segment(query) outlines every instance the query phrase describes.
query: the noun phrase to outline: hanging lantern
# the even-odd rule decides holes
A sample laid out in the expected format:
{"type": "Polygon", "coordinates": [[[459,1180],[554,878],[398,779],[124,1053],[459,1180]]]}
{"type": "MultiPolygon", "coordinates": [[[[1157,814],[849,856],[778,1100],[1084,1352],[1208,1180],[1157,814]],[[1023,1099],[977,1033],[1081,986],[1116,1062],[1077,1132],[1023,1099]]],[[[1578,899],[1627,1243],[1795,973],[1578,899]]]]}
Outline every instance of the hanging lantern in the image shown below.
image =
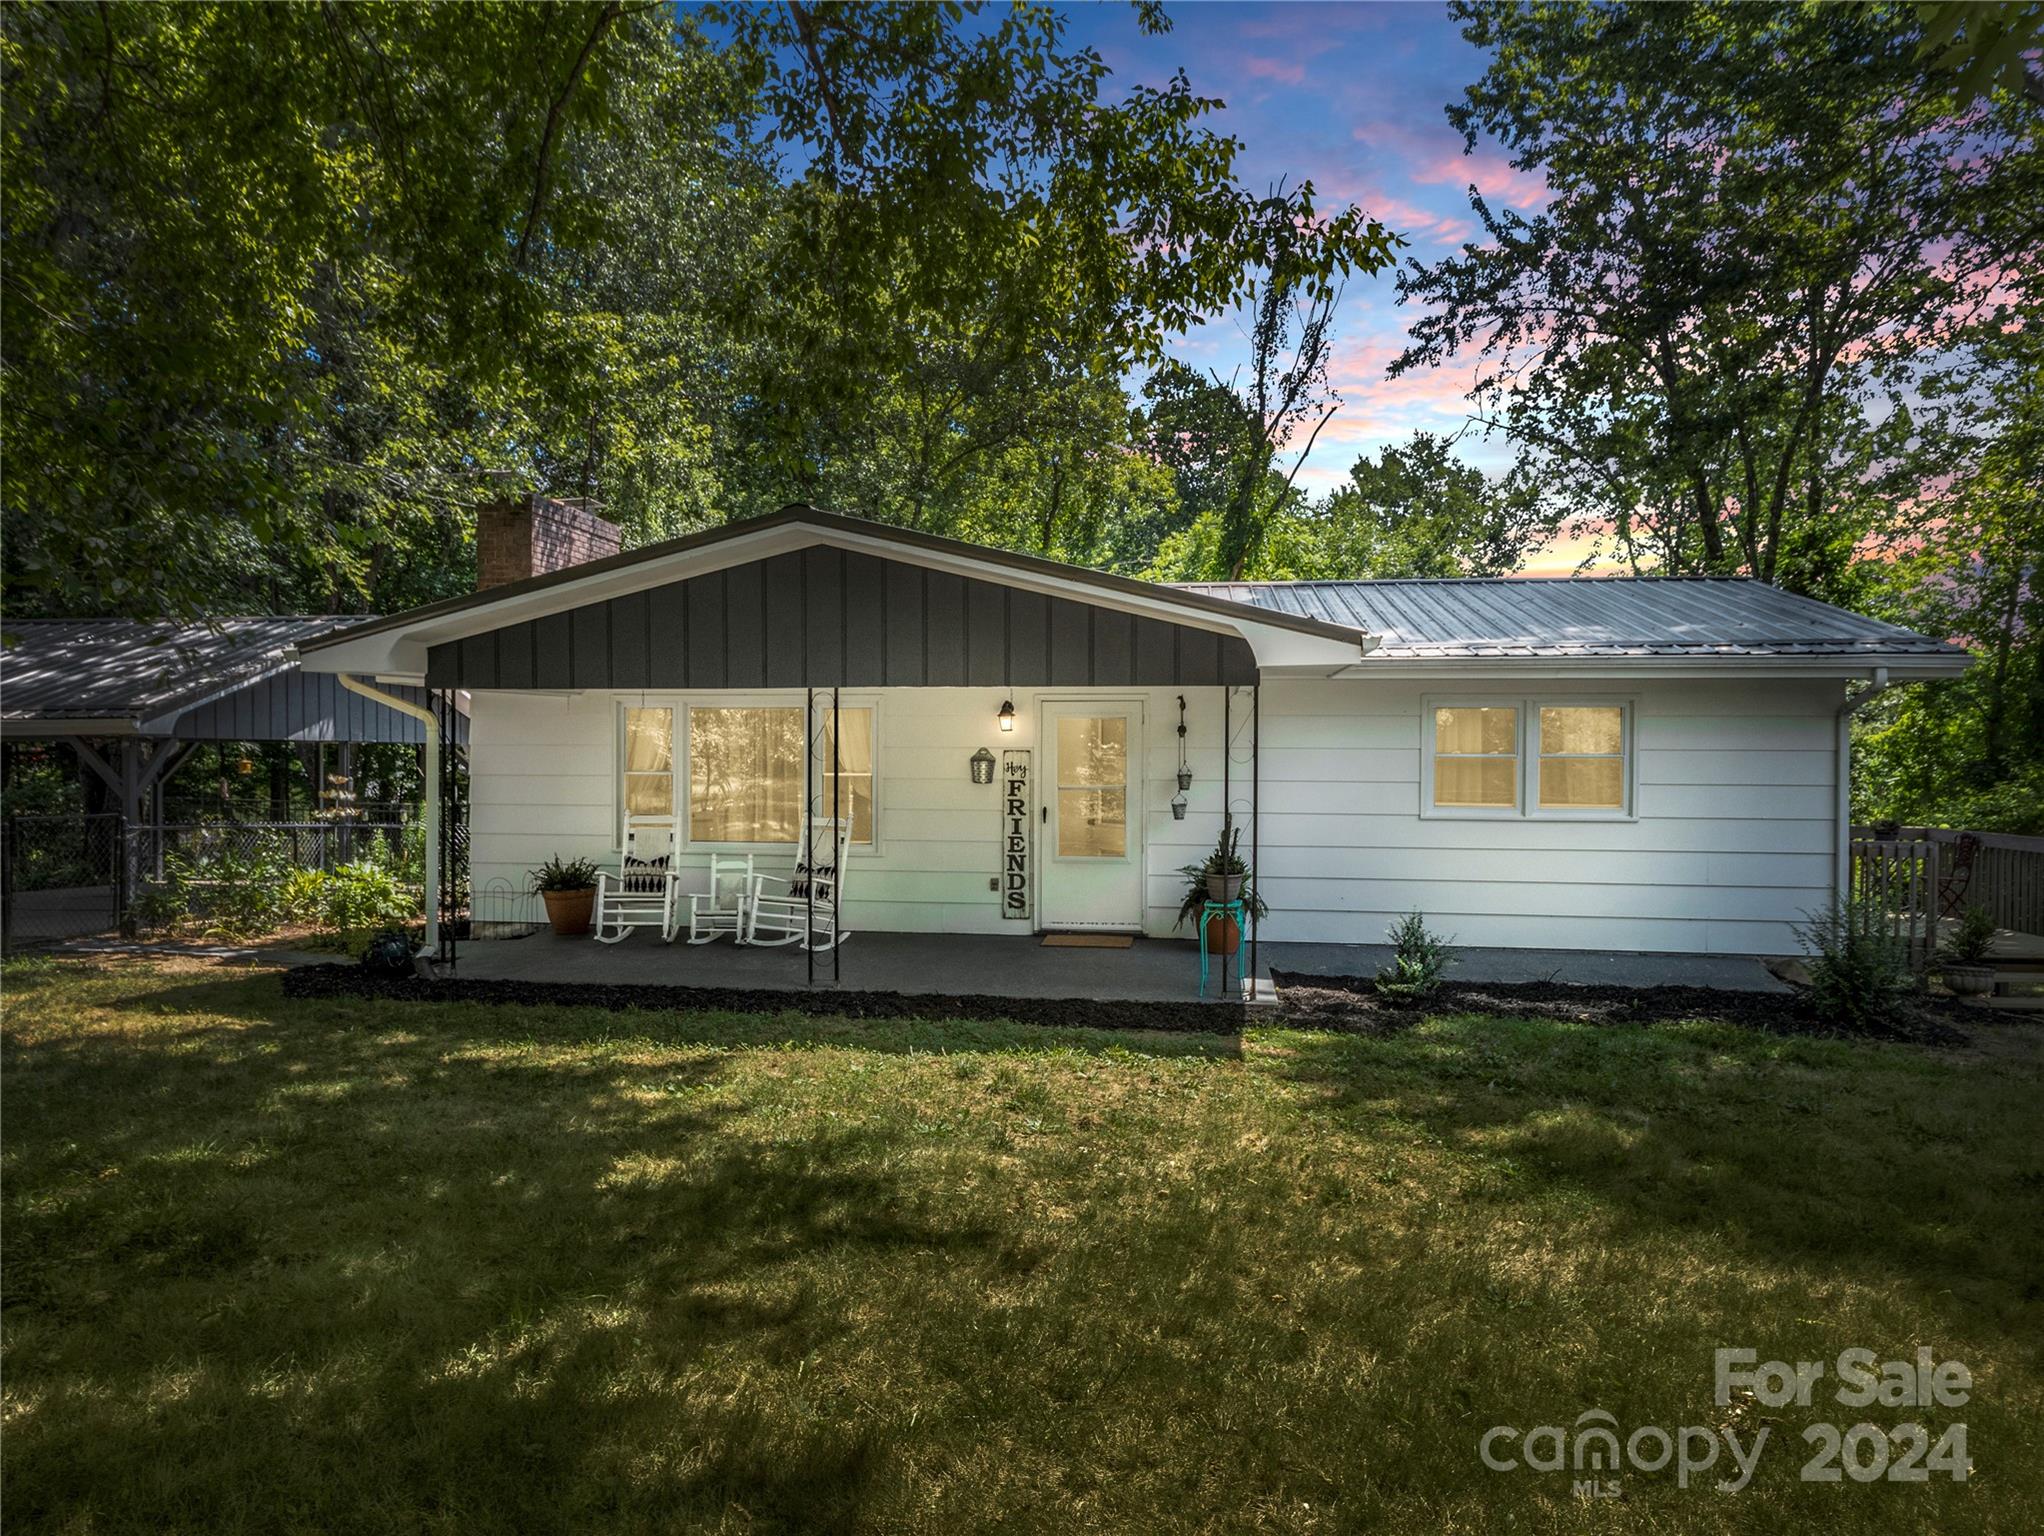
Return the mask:
{"type": "Polygon", "coordinates": [[[1186,795],[1192,785],[1193,775],[1188,763],[1187,748],[1186,700],[1182,695],[1177,698],[1180,718],[1177,728],[1178,750],[1177,786],[1179,793],[1172,803],[1175,819],[1183,819],[1186,795]]]}
{"type": "Polygon", "coordinates": [[[249,756],[243,755],[236,762],[237,773],[241,776],[246,777],[252,774],[254,769],[254,762],[249,756]]]}
{"type": "Polygon", "coordinates": [[[996,762],[991,752],[983,747],[970,758],[970,770],[972,783],[979,785],[993,784],[996,762]]]}
{"type": "Polygon", "coordinates": [[[998,713],[999,727],[1002,732],[1012,732],[1015,728],[1015,708],[1011,700],[1004,700],[998,713]]]}

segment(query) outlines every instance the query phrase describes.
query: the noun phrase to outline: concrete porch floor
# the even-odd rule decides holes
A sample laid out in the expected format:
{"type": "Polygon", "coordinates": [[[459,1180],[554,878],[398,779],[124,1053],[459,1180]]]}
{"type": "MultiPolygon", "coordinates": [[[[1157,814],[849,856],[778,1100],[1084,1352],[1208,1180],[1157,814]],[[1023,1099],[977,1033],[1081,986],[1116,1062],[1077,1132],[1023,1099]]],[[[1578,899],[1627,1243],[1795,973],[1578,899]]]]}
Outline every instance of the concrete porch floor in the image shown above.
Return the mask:
{"type": "MultiPolygon", "coordinates": [[[[1126,949],[1043,947],[1039,937],[857,932],[842,945],[839,990],[1060,999],[1197,1002],[1198,950],[1187,940],[1138,939],[1126,949]]],[[[525,937],[460,942],[453,974],[462,979],[683,986],[801,991],[808,986],[802,950],[734,946],[728,939],[693,947],[681,938],[670,946],[643,930],[615,946],[542,932],[525,937]]],[[[1471,948],[1460,951],[1449,978],[1477,982],[1548,981],[1636,986],[1674,984],[1753,992],[1788,991],[1756,958],[1744,957],[1471,948]]],[[[1387,946],[1263,943],[1259,950],[1259,996],[1268,1000],[1270,969],[1330,976],[1370,976],[1388,958],[1387,946]]],[[[831,988],[829,954],[816,955],[817,987],[831,988]]]]}

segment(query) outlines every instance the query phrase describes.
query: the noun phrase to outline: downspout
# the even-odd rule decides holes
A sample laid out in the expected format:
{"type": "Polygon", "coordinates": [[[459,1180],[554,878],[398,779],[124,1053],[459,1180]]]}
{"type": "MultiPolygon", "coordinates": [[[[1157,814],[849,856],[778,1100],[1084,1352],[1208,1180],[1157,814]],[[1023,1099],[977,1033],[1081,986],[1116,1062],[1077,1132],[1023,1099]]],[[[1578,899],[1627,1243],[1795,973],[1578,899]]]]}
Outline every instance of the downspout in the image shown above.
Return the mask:
{"type": "Polygon", "coordinates": [[[1888,670],[1885,666],[1873,669],[1869,687],[1847,697],[1836,712],[1836,794],[1834,840],[1834,899],[1842,906],[1848,896],[1850,885],[1851,802],[1850,791],[1852,717],[1868,704],[1891,689],[1888,670]]]}
{"type": "Polygon", "coordinates": [[[335,677],[343,688],[421,722],[424,730],[425,836],[423,890],[425,931],[421,957],[435,957],[439,950],[440,823],[442,814],[440,780],[440,724],[430,709],[379,689],[348,674],[336,672],[335,677]]]}

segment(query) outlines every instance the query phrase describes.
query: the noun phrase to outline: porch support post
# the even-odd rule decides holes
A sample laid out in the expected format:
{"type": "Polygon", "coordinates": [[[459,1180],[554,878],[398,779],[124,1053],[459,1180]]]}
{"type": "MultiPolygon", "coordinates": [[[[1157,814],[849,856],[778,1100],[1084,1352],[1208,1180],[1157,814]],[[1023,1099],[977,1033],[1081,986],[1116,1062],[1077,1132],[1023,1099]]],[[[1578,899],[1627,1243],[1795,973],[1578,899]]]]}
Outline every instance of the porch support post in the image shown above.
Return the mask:
{"type": "MultiPolygon", "coordinates": [[[[841,741],[840,686],[834,682],[831,689],[832,774],[831,817],[835,823],[839,815],[841,741]]],[[[841,980],[841,939],[839,926],[841,919],[841,886],[846,873],[844,866],[834,868],[832,883],[832,948],[834,985],[841,980]]],[[[852,848],[851,830],[848,818],[846,841],[841,855],[848,864],[852,848]]],[[[832,843],[835,849],[835,826],[832,843]]]]}
{"type": "MultiPolygon", "coordinates": [[[[1252,780],[1251,829],[1252,839],[1251,882],[1261,881],[1260,848],[1260,667],[1252,686],[1252,735],[1251,758],[1252,780]]],[[[1258,925],[1255,908],[1251,907],[1248,913],[1250,928],[1250,947],[1248,981],[1249,999],[1253,1001],[1257,999],[1258,975],[1258,925]]],[[[1252,897],[1257,894],[1253,883],[1251,890],[1252,897]]]]}
{"type": "Polygon", "coordinates": [[[441,729],[439,720],[430,708],[381,690],[346,673],[335,673],[336,680],[348,690],[421,722],[425,738],[421,750],[424,769],[425,824],[423,886],[425,930],[421,956],[437,956],[439,950],[440,860],[440,839],[442,816],[440,770],[441,729]]]}
{"type": "Polygon", "coordinates": [[[813,784],[814,686],[805,688],[803,783],[804,814],[799,835],[807,844],[797,849],[796,870],[808,867],[810,873],[804,883],[805,925],[803,940],[808,983],[812,988],[815,980],[814,953],[814,888],[816,872],[813,862],[815,798],[813,784]]]}

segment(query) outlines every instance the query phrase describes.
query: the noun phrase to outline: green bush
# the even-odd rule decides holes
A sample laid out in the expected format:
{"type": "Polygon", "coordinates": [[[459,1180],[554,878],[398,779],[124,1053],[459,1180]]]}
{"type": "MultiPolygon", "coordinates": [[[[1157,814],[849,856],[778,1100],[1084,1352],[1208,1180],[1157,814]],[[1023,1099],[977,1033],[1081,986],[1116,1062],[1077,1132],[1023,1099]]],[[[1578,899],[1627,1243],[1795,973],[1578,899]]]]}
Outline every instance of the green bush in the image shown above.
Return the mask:
{"type": "Polygon", "coordinates": [[[142,931],[156,931],[177,927],[189,914],[185,892],[173,878],[146,884],[129,906],[129,913],[142,931]]]}
{"type": "Polygon", "coordinates": [[[1426,997],[1436,990],[1455,953],[1452,941],[1427,929],[1422,913],[1413,912],[1396,921],[1386,934],[1394,950],[1391,962],[1377,973],[1375,984],[1379,993],[1396,998],[1414,999],[1426,997]]]}
{"type": "Polygon", "coordinates": [[[322,925],[346,933],[404,925],[419,917],[419,897],[403,880],[398,870],[374,863],[360,862],[342,865],[325,876],[319,919],[322,925]]]}
{"type": "Polygon", "coordinates": [[[1940,957],[1945,963],[1959,965],[1978,965],[1988,958],[1995,946],[1997,929],[1993,916],[1979,904],[1970,904],[1965,909],[1954,933],[1941,949],[1940,957]]]}
{"type": "Polygon", "coordinates": [[[1808,954],[1812,1002],[1821,1021],[1833,1026],[1859,1032],[1887,1027],[1897,1022],[1917,985],[1904,944],[1887,930],[1884,914],[1864,902],[1835,903],[1793,930],[1808,954]]]}
{"type": "Polygon", "coordinates": [[[207,934],[236,938],[254,937],[274,930],[286,916],[285,895],[295,869],[282,838],[272,834],[260,837],[246,853],[230,847],[167,861],[175,870],[173,877],[190,911],[204,918],[207,934]]]}

